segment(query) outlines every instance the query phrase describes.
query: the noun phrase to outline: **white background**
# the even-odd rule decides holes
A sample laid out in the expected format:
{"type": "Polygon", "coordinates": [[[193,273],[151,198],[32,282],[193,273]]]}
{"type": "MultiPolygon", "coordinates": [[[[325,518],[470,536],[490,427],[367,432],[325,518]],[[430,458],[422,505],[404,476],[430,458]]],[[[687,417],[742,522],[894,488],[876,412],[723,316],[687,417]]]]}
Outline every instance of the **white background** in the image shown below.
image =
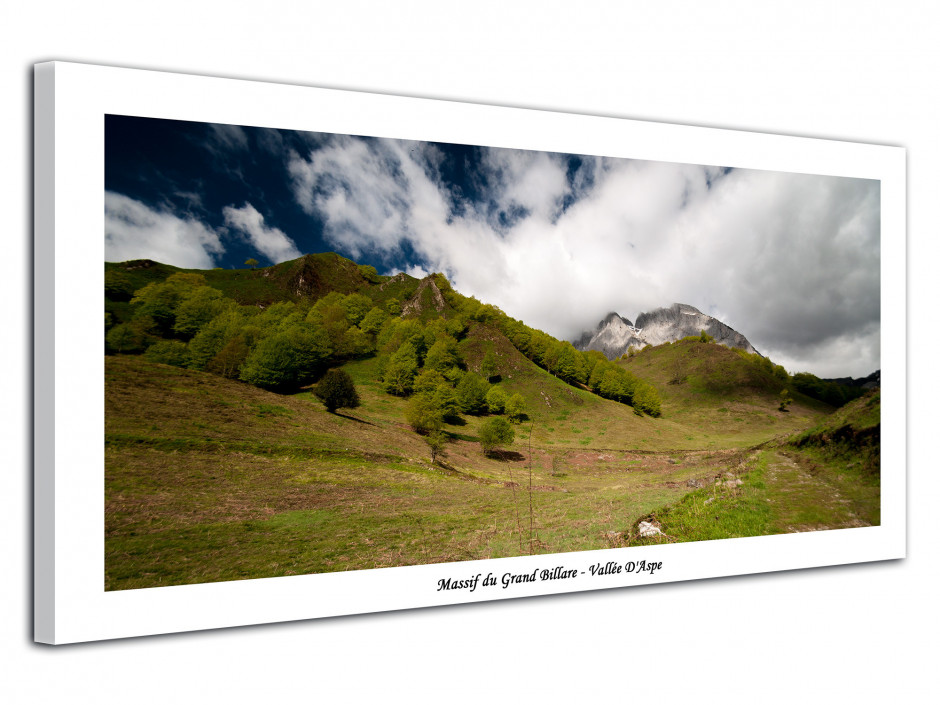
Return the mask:
{"type": "Polygon", "coordinates": [[[940,490],[932,441],[936,324],[931,322],[940,183],[938,16],[926,3],[773,2],[659,3],[628,11],[613,3],[475,3],[447,11],[440,2],[328,3],[197,3],[191,2],[8,4],[3,8],[2,212],[14,219],[6,230],[4,291],[10,332],[3,348],[4,390],[3,446],[9,459],[0,478],[4,580],[0,612],[0,690],[13,702],[213,701],[248,702],[292,696],[320,702],[446,698],[457,702],[516,698],[634,700],[758,701],[927,699],[935,696],[940,555],[932,515],[940,490]],[[909,557],[906,561],[437,609],[64,647],[34,647],[31,632],[30,360],[32,64],[50,58],[770,132],[891,144],[909,149],[909,557]]]}

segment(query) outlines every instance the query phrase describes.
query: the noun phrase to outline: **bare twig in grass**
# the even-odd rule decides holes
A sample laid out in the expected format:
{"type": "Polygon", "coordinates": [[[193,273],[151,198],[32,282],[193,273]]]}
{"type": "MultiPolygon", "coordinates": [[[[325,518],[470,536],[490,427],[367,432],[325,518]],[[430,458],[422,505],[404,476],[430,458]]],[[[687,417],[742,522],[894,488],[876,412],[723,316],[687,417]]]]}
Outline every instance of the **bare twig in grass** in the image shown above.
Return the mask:
{"type": "Polygon", "coordinates": [[[511,463],[508,467],[510,482],[510,486],[512,490],[514,511],[515,511],[517,533],[518,533],[520,545],[520,552],[525,550],[523,539],[523,533],[521,527],[521,523],[518,506],[516,495],[516,484],[513,479],[511,463]]]}
{"type": "Polygon", "coordinates": [[[532,435],[534,428],[534,421],[530,426],[530,430],[528,440],[528,449],[529,461],[528,465],[529,475],[529,485],[528,489],[529,499],[529,550],[530,554],[534,552],[534,544],[536,540],[533,524],[534,519],[533,504],[532,481],[532,435]]]}

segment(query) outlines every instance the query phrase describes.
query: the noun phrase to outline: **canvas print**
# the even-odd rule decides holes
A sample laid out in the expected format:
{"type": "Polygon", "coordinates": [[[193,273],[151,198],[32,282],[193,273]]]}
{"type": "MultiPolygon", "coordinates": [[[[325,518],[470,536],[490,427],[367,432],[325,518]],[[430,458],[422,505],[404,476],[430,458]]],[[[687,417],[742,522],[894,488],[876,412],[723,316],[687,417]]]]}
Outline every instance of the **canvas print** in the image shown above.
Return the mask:
{"type": "Polygon", "coordinates": [[[845,530],[880,525],[881,184],[878,180],[172,120],[111,114],[104,116],[105,590],[110,591],[802,532],[845,530]]]}

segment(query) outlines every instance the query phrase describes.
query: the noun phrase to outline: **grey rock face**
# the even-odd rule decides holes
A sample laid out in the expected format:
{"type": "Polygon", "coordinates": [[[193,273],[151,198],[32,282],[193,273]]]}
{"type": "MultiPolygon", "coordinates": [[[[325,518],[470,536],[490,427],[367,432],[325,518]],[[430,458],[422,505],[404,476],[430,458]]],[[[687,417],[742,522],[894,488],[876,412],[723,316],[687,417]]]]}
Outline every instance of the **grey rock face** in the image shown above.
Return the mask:
{"type": "Polygon", "coordinates": [[[599,350],[609,359],[615,359],[626,353],[631,347],[639,349],[648,345],[657,345],[667,342],[674,342],[684,337],[698,335],[703,330],[718,343],[729,347],[740,348],[752,353],[757,352],[744,336],[720,321],[699,311],[695,307],[683,304],[674,304],[668,308],[660,308],[638,316],[635,324],[615,313],[611,313],[601,321],[593,332],[586,332],[572,344],[579,350],[599,350]]]}

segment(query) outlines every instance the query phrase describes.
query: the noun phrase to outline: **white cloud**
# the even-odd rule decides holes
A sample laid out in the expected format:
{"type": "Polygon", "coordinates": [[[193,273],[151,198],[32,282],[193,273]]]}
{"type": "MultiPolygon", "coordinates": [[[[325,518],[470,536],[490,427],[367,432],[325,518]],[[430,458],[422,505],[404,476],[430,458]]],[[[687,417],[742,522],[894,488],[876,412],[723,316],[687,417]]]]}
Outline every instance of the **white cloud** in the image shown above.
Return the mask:
{"type": "Polygon", "coordinates": [[[407,240],[425,270],[447,272],[458,291],[498,305],[509,314],[558,337],[571,339],[614,309],[631,320],[641,311],[680,302],[722,314],[724,321],[748,337],[757,348],[810,371],[842,369],[842,374],[866,375],[881,364],[876,334],[879,326],[879,187],[875,181],[739,170],[725,174],[713,167],[620,160],[586,158],[568,183],[567,162],[553,155],[507,150],[484,151],[480,189],[485,197],[456,210],[438,175],[439,162],[421,144],[342,137],[305,157],[294,155],[289,166],[298,203],[325,220],[325,237],[357,258],[365,251],[393,257],[407,240]],[[502,220],[493,215],[515,209],[516,217],[502,220]]]}
{"type": "Polygon", "coordinates": [[[118,193],[107,191],[105,195],[105,260],[114,262],[146,258],[184,268],[208,269],[215,266],[213,255],[220,255],[225,251],[217,232],[191,217],[182,218],[165,211],[154,210],[141,202],[118,193]]]}
{"type": "Polygon", "coordinates": [[[242,207],[226,206],[223,210],[226,225],[235,229],[242,233],[251,244],[262,254],[275,264],[300,257],[302,253],[297,248],[294,243],[284,232],[277,228],[265,225],[263,215],[256,210],[249,202],[242,207]]]}

